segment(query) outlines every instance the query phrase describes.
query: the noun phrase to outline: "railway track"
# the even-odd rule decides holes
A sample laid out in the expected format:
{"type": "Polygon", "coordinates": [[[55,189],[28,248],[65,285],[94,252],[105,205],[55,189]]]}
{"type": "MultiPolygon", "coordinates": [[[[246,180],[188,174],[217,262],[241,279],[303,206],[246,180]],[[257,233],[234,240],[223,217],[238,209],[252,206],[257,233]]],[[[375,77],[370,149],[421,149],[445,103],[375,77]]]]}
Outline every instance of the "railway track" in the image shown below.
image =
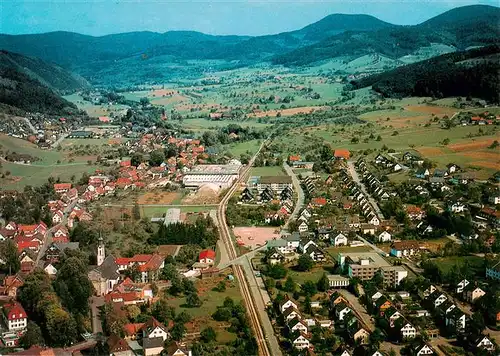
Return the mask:
{"type": "MultiPolygon", "coordinates": [[[[259,351],[259,355],[270,356],[271,354],[268,344],[267,344],[264,332],[262,328],[257,309],[246,278],[241,266],[234,264],[233,269],[239,281],[240,290],[243,296],[252,328],[254,331],[259,351]]],[[[250,170],[255,160],[266,141],[264,141],[257,152],[252,158],[242,172],[241,171],[240,177],[231,187],[222,200],[217,210],[220,227],[221,237],[229,255],[230,261],[238,257],[235,246],[232,242],[230,231],[226,219],[226,211],[227,203],[238,187],[240,183],[244,181],[250,170]]]]}

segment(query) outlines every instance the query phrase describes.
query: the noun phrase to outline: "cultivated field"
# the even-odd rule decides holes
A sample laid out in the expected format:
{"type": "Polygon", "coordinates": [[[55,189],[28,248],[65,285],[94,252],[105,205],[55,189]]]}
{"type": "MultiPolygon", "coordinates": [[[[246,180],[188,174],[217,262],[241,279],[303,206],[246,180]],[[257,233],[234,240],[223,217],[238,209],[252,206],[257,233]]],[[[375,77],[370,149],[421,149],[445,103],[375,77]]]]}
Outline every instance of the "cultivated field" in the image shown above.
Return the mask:
{"type": "Polygon", "coordinates": [[[179,204],[182,198],[182,194],[178,192],[153,191],[150,191],[138,197],[137,202],[140,205],[160,205],[179,204]]]}
{"type": "Polygon", "coordinates": [[[250,176],[282,176],[287,175],[286,173],[281,166],[270,166],[266,167],[252,167],[250,171],[250,176]]]}

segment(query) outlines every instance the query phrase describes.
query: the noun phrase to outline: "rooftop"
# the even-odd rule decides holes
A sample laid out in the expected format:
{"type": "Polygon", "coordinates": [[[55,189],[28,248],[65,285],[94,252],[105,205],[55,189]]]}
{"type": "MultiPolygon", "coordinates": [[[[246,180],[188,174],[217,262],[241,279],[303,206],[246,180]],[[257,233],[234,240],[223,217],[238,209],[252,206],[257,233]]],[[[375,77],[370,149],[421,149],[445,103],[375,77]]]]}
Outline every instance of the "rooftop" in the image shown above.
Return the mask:
{"type": "Polygon", "coordinates": [[[241,170],[241,165],[233,165],[235,164],[229,165],[199,165],[192,168],[189,172],[190,176],[191,175],[205,174],[203,175],[211,174],[220,174],[235,175],[239,174],[240,168],[241,170]]]}

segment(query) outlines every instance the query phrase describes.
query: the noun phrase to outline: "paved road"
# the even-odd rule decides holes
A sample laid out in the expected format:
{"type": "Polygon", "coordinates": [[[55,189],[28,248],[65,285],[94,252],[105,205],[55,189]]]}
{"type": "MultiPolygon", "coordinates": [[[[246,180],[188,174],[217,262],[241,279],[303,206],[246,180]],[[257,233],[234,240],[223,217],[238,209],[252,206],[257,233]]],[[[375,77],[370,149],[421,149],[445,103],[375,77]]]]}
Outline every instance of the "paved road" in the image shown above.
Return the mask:
{"type": "Polygon", "coordinates": [[[366,244],[367,245],[371,247],[380,254],[384,256],[388,256],[388,254],[369,241],[365,239],[359,235],[357,235],[356,238],[360,240],[366,244]]]}
{"type": "Polygon", "coordinates": [[[225,263],[221,262],[219,264],[218,268],[222,269],[229,266],[230,265],[234,264],[238,264],[242,265],[247,262],[245,261],[247,260],[251,260],[257,253],[266,249],[266,245],[257,248],[243,255],[231,260],[228,259],[225,263]]]}
{"type": "MultiPolygon", "coordinates": [[[[214,208],[219,206],[219,204],[196,204],[192,205],[174,204],[140,204],[139,207],[159,207],[172,208],[193,207],[214,207],[214,208]]],[[[137,204],[103,204],[104,207],[133,207],[137,204]]]]}
{"type": "Polygon", "coordinates": [[[98,296],[95,296],[91,297],[91,308],[92,326],[93,334],[102,333],[102,325],[101,320],[99,315],[99,311],[98,307],[104,305],[104,297],[98,296]]]}
{"type": "Polygon", "coordinates": [[[67,222],[67,218],[69,214],[77,204],[76,200],[71,203],[63,210],[64,214],[62,222],[50,228],[45,235],[39,252],[38,252],[36,260],[34,266],[38,266],[43,268],[43,264],[40,259],[44,256],[46,250],[52,243],[52,234],[55,228],[60,225],[65,226],[67,222]]]}
{"type": "Polygon", "coordinates": [[[354,309],[355,314],[357,314],[361,320],[366,326],[372,333],[375,329],[375,325],[371,316],[367,312],[364,306],[359,302],[358,298],[351,293],[347,291],[342,289],[340,293],[350,304],[354,309]]]}
{"type": "Polygon", "coordinates": [[[348,168],[349,174],[350,174],[354,182],[360,186],[363,193],[367,198],[370,204],[373,208],[375,210],[375,214],[376,214],[380,221],[385,220],[385,219],[378,205],[378,204],[368,192],[365,186],[362,182],[354,166],[354,162],[353,161],[349,161],[347,162],[348,168]]]}
{"type": "Polygon", "coordinates": [[[62,141],[70,134],[64,134],[60,136],[54,143],[51,147],[53,148],[57,148],[57,145],[58,147],[61,142],[62,144],[62,141]]]}
{"type": "Polygon", "coordinates": [[[305,195],[299,180],[296,175],[288,164],[284,161],[283,166],[288,175],[292,177],[292,181],[294,188],[298,195],[297,202],[294,209],[292,213],[289,217],[283,228],[286,231],[289,222],[297,218],[300,211],[304,205],[305,195]]]}
{"type": "Polygon", "coordinates": [[[23,117],[23,119],[27,124],[30,128],[32,132],[36,135],[39,132],[36,129],[32,124],[28,118],[23,117]]]}

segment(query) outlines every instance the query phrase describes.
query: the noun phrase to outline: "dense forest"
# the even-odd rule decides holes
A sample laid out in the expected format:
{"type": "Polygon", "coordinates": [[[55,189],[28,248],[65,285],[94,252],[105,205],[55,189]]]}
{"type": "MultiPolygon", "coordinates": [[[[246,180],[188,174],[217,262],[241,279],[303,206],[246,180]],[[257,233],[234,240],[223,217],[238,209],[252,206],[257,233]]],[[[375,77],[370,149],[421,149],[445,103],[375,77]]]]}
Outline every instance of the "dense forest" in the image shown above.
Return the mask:
{"type": "Polygon", "coordinates": [[[217,229],[212,220],[208,218],[199,217],[194,224],[180,223],[175,223],[166,226],[162,224],[157,234],[149,239],[149,243],[156,245],[167,244],[174,244],[185,245],[187,244],[198,245],[204,248],[211,247],[217,242],[218,236],[217,229]]]}
{"type": "Polygon", "coordinates": [[[272,60],[273,64],[296,65],[308,65],[312,63],[337,57],[357,57],[368,54],[377,53],[395,58],[414,53],[420,49],[436,43],[455,47],[460,50],[473,46],[482,46],[497,43],[500,36],[500,11],[496,6],[476,5],[453,9],[419,25],[409,26],[392,25],[367,15],[332,14],[299,30],[270,35],[252,37],[246,36],[214,36],[192,31],[172,31],[161,33],[143,31],[96,37],[67,32],[56,32],[28,35],[0,35],[0,48],[40,58],[74,70],[94,84],[107,85],[111,83],[123,85],[165,81],[176,78],[192,78],[203,75],[206,70],[226,70],[272,60]],[[208,61],[214,59],[222,60],[220,62],[208,61]]]}
{"type": "Polygon", "coordinates": [[[55,91],[61,92],[72,91],[88,87],[89,85],[87,81],[81,77],[53,64],[45,62],[39,58],[29,57],[20,54],[9,52],[4,50],[0,50],[0,68],[3,69],[12,68],[27,75],[31,78],[39,81],[44,85],[55,91]]]}
{"type": "Polygon", "coordinates": [[[500,84],[498,75],[500,68],[499,56],[500,52],[500,46],[496,45],[478,49],[442,55],[431,59],[402,67],[383,73],[358,80],[351,83],[355,89],[371,86],[376,91],[387,97],[426,96],[438,97],[457,96],[467,96],[481,98],[493,102],[499,102],[498,88],[500,84]]]}
{"type": "Polygon", "coordinates": [[[0,103],[4,104],[2,110],[10,113],[19,114],[19,111],[34,112],[38,112],[53,115],[65,115],[78,112],[76,105],[67,101],[50,89],[38,81],[19,71],[13,68],[0,68],[0,103]]]}

